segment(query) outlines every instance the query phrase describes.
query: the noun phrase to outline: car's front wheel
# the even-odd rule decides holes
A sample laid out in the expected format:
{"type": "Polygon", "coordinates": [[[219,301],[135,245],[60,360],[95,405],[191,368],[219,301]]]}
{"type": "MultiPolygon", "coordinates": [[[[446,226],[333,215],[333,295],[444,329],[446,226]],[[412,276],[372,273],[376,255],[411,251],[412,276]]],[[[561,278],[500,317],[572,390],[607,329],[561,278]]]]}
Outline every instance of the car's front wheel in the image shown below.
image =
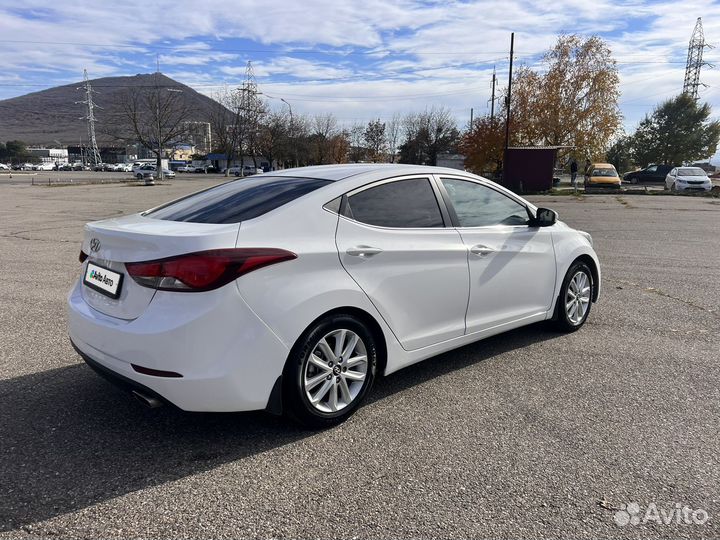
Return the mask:
{"type": "Polygon", "coordinates": [[[586,321],[591,309],[594,287],[592,273],[589,267],[583,261],[576,261],[570,268],[565,276],[557,302],[554,320],[556,328],[565,332],[573,332],[579,329],[586,321]]]}
{"type": "Polygon", "coordinates": [[[283,407],[287,415],[304,425],[313,428],[325,428],[342,422],[355,412],[372,386],[376,374],[378,353],[375,337],[363,322],[350,315],[339,314],[330,316],[314,324],[300,339],[291,352],[283,377],[283,407]]]}

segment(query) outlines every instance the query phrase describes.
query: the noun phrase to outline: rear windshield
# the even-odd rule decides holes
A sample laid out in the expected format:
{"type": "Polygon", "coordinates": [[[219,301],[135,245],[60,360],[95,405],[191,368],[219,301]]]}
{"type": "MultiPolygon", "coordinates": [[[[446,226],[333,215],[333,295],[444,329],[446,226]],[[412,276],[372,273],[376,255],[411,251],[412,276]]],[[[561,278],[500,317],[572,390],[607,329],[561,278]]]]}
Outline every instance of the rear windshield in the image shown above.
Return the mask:
{"type": "Polygon", "coordinates": [[[253,219],[332,182],[328,180],[286,177],[275,177],[262,175],[251,179],[240,179],[222,184],[167,204],[144,214],[151,218],[174,221],[216,224],[230,224],[253,219]]]}

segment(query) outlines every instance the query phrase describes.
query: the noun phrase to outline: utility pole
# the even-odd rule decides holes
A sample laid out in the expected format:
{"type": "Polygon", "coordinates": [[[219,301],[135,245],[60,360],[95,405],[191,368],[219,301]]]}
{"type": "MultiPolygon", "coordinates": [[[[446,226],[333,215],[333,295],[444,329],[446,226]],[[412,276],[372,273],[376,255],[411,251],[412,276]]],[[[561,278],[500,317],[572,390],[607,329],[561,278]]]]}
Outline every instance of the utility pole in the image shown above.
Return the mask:
{"type": "Polygon", "coordinates": [[[97,107],[93,102],[92,95],[96,91],[92,90],[87,71],[85,68],[84,73],[84,83],[83,87],[78,87],[78,90],[82,89],[84,90],[86,99],[83,101],[74,102],[77,104],[86,104],[86,116],[81,119],[87,120],[88,135],[90,147],[88,150],[88,161],[91,161],[94,167],[99,165],[101,161],[100,155],[97,144],[94,125],[96,121],[94,115],[94,108],[97,107]]]}
{"type": "Polygon", "coordinates": [[[512,73],[513,66],[514,44],[514,31],[511,35],[510,56],[509,69],[508,92],[506,100],[506,123],[505,144],[505,148],[506,152],[509,147],[510,127],[511,111],[511,107],[512,73]]]}
{"type": "Polygon", "coordinates": [[[492,82],[491,105],[491,123],[494,119],[495,96],[496,80],[496,76],[495,65],[493,68],[492,82]]]}
{"type": "MultiPolygon", "coordinates": [[[[159,61],[159,54],[156,52],[156,72],[154,76],[155,88],[156,114],[157,126],[157,130],[156,134],[157,138],[157,149],[156,172],[157,177],[161,182],[164,178],[162,163],[162,144],[161,129],[162,131],[160,112],[160,90],[158,80],[158,76],[160,72],[159,61]]],[[[151,176],[146,179],[146,185],[154,185],[154,181],[151,176]]]]}
{"type": "Polygon", "coordinates": [[[700,70],[703,65],[710,65],[702,60],[704,48],[711,46],[705,42],[701,17],[698,16],[694,30],[689,43],[684,83],[683,88],[683,93],[688,95],[697,101],[699,98],[698,91],[700,85],[706,86],[700,80],[700,70]]]}

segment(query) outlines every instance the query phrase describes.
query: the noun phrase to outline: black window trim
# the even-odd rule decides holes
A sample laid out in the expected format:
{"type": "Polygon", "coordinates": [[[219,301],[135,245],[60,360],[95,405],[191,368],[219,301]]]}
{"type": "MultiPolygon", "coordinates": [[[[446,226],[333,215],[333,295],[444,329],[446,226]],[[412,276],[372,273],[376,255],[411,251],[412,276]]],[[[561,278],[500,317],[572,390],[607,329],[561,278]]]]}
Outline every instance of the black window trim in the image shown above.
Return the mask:
{"type": "Polygon", "coordinates": [[[340,217],[353,222],[361,224],[365,226],[379,229],[403,231],[409,230],[416,231],[439,230],[444,230],[452,227],[452,221],[444,200],[433,174],[410,174],[373,181],[367,184],[353,189],[343,194],[339,212],[340,217]],[[420,179],[427,180],[430,184],[432,188],[436,203],[440,211],[441,217],[443,224],[441,227],[389,227],[365,223],[347,215],[346,213],[348,202],[348,198],[363,191],[389,183],[413,179],[420,179]]]}
{"type": "Polygon", "coordinates": [[[458,229],[469,230],[486,229],[499,227],[530,228],[530,224],[518,225],[500,225],[502,224],[467,227],[461,226],[448,192],[442,182],[442,179],[448,179],[466,181],[478,184],[494,191],[504,196],[525,208],[529,220],[534,219],[535,215],[533,211],[524,201],[520,200],[516,197],[497,189],[488,183],[479,180],[458,175],[448,174],[434,174],[434,179],[450,217],[450,221],[453,227],[458,229]]]}

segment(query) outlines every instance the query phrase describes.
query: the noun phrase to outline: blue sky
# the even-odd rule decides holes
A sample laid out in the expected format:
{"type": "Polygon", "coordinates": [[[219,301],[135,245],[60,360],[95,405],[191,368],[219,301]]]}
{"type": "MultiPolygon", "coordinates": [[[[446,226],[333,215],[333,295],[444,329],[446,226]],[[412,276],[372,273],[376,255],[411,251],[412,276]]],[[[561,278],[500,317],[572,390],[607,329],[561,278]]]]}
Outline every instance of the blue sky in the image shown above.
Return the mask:
{"type": "MultiPolygon", "coordinates": [[[[308,114],[332,112],[344,125],[440,105],[450,108],[462,125],[467,122],[472,106],[476,115],[487,112],[493,66],[502,85],[506,84],[510,32],[516,32],[516,62],[534,65],[560,33],[597,34],[608,41],[621,71],[621,107],[626,128],[631,131],[640,119],[658,103],[681,91],[687,45],[697,17],[702,15],[707,42],[720,45],[720,3],[704,0],[645,2],[640,1],[582,0],[529,1],[525,0],[445,1],[416,0],[345,2],[341,0],[265,1],[190,0],[108,2],[101,0],[81,6],[68,0],[27,0],[21,3],[0,0],[0,99],[80,80],[85,67],[93,77],[154,72],[157,58],[162,72],[210,96],[224,85],[240,84],[248,60],[252,61],[259,86],[272,106],[283,107],[280,97],[292,104],[294,111],[308,114]]],[[[701,95],[720,116],[720,69],[704,69],[701,95]]],[[[720,64],[720,48],[705,50],[705,60],[720,64]]]]}

